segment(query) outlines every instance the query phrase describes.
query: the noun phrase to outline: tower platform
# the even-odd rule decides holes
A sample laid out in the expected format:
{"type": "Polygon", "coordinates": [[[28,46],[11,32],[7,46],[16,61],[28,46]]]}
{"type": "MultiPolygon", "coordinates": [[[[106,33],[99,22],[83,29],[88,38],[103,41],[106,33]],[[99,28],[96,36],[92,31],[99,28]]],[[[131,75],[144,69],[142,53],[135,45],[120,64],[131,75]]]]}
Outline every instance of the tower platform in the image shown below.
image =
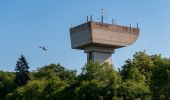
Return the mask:
{"type": "Polygon", "coordinates": [[[111,56],[115,49],[128,46],[134,43],[137,39],[139,35],[139,28],[130,27],[117,25],[110,24],[92,21],[90,21],[83,24],[70,28],[71,45],[73,49],[77,49],[84,50],[85,53],[87,53],[87,61],[91,61],[90,60],[94,61],[98,61],[101,63],[106,62],[110,62],[108,63],[112,64],[112,61],[111,56]]]}

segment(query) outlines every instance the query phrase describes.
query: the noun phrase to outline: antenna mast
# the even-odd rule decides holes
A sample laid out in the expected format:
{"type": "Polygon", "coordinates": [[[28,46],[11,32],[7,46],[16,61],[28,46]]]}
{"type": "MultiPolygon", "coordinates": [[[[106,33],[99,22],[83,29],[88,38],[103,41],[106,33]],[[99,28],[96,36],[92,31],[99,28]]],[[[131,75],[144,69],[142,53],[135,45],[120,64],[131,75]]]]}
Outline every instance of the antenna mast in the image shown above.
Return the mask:
{"type": "Polygon", "coordinates": [[[102,7],[101,12],[101,23],[103,23],[104,17],[104,11],[102,7]]]}
{"type": "Polygon", "coordinates": [[[102,7],[101,12],[101,16],[100,20],[101,18],[101,23],[103,23],[105,18],[106,19],[107,19],[107,15],[104,16],[104,9],[102,7]]]}

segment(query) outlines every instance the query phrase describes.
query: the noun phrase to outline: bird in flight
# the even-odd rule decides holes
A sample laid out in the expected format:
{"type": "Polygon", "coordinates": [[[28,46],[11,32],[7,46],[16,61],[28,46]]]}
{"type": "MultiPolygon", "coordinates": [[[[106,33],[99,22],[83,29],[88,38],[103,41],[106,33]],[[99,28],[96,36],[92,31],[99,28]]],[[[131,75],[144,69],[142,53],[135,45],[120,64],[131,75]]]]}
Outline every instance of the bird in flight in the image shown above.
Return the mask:
{"type": "Polygon", "coordinates": [[[43,46],[38,47],[44,51],[48,51],[46,50],[48,49],[43,46]]]}

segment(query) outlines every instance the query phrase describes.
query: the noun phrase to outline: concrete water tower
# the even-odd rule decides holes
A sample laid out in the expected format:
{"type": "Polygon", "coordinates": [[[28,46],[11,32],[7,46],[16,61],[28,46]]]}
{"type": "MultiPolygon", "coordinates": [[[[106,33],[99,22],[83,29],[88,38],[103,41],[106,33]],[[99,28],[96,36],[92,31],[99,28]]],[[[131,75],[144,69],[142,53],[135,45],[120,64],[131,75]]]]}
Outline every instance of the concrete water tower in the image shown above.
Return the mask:
{"type": "Polygon", "coordinates": [[[99,22],[92,21],[92,17],[90,21],[89,22],[87,18],[87,22],[77,26],[70,28],[71,44],[71,45],[73,49],[77,49],[84,50],[85,53],[87,53],[87,61],[91,61],[89,60],[95,61],[99,61],[100,63],[107,62],[111,64],[112,64],[112,53],[114,53],[114,50],[120,48],[128,46],[134,43],[137,39],[139,35],[139,31],[138,24],[136,28],[129,26],[130,27],[126,26],[116,25],[115,23],[111,24],[105,23],[104,24],[103,19],[99,22]]]}

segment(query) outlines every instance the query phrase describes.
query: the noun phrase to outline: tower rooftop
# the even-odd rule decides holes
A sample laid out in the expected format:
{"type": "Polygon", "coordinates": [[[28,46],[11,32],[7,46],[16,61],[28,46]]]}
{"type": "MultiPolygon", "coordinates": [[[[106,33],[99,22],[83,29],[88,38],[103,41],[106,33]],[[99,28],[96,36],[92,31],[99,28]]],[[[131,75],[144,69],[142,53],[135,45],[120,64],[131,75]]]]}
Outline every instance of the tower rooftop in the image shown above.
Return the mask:
{"type": "Polygon", "coordinates": [[[115,49],[123,47],[130,45],[134,43],[138,37],[139,33],[139,28],[130,27],[118,25],[109,24],[105,23],[98,22],[92,21],[90,21],[83,24],[70,28],[71,44],[72,48],[75,49],[81,49],[83,50],[89,47],[89,46],[102,47],[106,48],[104,47],[115,49]]]}

